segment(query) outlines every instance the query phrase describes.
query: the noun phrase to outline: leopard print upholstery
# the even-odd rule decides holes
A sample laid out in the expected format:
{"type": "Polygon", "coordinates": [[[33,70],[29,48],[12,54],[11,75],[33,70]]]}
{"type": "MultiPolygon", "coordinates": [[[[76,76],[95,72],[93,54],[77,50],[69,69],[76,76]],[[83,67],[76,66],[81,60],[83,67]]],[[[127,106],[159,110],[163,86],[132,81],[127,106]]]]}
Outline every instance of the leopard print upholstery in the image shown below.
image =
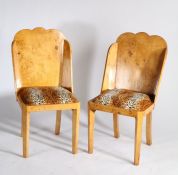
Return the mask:
{"type": "Polygon", "coordinates": [[[62,87],[27,87],[19,90],[18,94],[24,103],[28,105],[39,105],[56,104],[66,104],[73,103],[77,102],[77,100],[73,95],[71,92],[66,89],[62,87]]]}
{"type": "Polygon", "coordinates": [[[102,93],[98,96],[92,100],[95,103],[107,106],[112,106],[122,108],[128,110],[144,111],[145,110],[151,105],[153,104],[153,103],[148,95],[141,93],[129,90],[123,89],[113,89],[111,90],[107,90],[102,93]]]}

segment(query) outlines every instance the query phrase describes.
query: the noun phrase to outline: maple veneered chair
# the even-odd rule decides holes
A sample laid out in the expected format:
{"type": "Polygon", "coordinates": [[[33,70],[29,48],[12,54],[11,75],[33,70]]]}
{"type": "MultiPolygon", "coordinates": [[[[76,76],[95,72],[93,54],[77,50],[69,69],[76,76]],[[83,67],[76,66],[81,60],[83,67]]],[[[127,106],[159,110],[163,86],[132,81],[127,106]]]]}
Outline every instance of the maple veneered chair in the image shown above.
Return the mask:
{"type": "Polygon", "coordinates": [[[29,138],[30,116],[30,112],[42,111],[49,110],[56,110],[56,119],[55,134],[60,135],[61,113],[62,110],[73,110],[72,123],[72,153],[77,153],[78,143],[79,117],[80,107],[80,103],[73,94],[72,69],[71,47],[69,43],[65,38],[64,35],[57,30],[52,29],[46,30],[43,28],[36,28],[32,30],[25,29],[18,32],[15,36],[12,45],[12,52],[14,73],[16,92],[16,97],[18,101],[22,111],[22,128],[21,132],[23,139],[23,157],[29,157],[29,138]]]}
{"type": "Polygon", "coordinates": [[[129,116],[135,118],[135,147],[134,164],[139,165],[140,151],[142,132],[142,127],[143,117],[146,116],[146,143],[151,146],[152,142],[151,129],[152,116],[152,112],[154,108],[157,97],[162,71],[166,57],[167,49],[167,45],[164,39],[159,36],[154,35],[150,36],[143,32],[135,34],[131,33],[125,33],[121,35],[117,38],[116,42],[111,45],[108,51],[105,67],[102,86],[100,95],[96,97],[88,102],[88,152],[93,153],[94,118],[95,110],[103,111],[113,113],[113,119],[114,137],[119,138],[118,114],[129,116]]]}

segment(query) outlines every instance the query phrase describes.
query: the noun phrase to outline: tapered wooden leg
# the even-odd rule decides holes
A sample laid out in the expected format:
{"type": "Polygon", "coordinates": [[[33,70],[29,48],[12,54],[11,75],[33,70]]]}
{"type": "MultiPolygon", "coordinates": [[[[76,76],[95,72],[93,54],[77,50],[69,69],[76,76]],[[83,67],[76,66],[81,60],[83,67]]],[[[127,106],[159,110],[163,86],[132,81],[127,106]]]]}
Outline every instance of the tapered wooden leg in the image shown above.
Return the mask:
{"type": "Polygon", "coordinates": [[[148,115],[147,113],[146,120],[146,143],[149,145],[153,144],[152,143],[152,113],[151,111],[148,115]]]}
{"type": "Polygon", "coordinates": [[[29,156],[29,136],[30,120],[30,113],[25,110],[27,109],[22,109],[22,122],[23,120],[22,124],[23,132],[22,131],[23,141],[23,157],[26,158],[29,156]]]}
{"type": "Polygon", "coordinates": [[[23,136],[23,113],[22,111],[21,118],[21,134],[20,132],[22,138],[23,136]]]}
{"type": "Polygon", "coordinates": [[[94,137],[94,127],[95,115],[95,111],[93,111],[89,109],[88,110],[88,153],[92,154],[93,153],[93,149],[94,137]]]}
{"type": "Polygon", "coordinates": [[[61,120],[61,112],[59,109],[56,113],[56,121],[55,130],[55,134],[58,135],[60,134],[61,120]]]}
{"type": "Polygon", "coordinates": [[[72,153],[75,154],[77,153],[78,149],[78,142],[79,128],[79,118],[80,108],[76,109],[71,110],[73,111],[72,122],[72,153]]]}
{"type": "Polygon", "coordinates": [[[119,137],[119,130],[118,119],[118,115],[119,114],[115,113],[113,115],[113,125],[114,133],[114,137],[117,138],[119,137]]]}
{"type": "Polygon", "coordinates": [[[134,163],[135,165],[139,165],[140,153],[141,142],[142,136],[142,127],[143,119],[143,115],[142,113],[138,113],[137,117],[136,115],[135,130],[135,148],[134,163]]]}

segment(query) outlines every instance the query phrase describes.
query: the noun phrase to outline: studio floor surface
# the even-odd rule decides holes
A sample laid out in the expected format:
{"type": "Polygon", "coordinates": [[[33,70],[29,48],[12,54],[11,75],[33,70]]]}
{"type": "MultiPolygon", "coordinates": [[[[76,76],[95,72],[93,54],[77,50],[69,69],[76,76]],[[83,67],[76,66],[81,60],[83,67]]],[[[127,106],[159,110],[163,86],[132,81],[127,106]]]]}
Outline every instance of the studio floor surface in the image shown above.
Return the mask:
{"type": "MultiPolygon", "coordinates": [[[[54,135],[55,113],[48,113],[32,114],[31,118],[30,139],[30,157],[26,159],[22,158],[22,143],[20,135],[20,117],[14,116],[1,118],[0,127],[0,175],[100,175],[98,174],[107,175],[159,175],[178,175],[178,140],[176,136],[164,137],[157,137],[153,139],[153,145],[149,146],[145,144],[145,138],[143,133],[143,141],[141,149],[141,158],[139,166],[133,166],[134,140],[134,135],[130,136],[122,134],[118,140],[113,137],[112,126],[112,119],[110,124],[101,123],[101,120],[96,121],[95,130],[95,148],[93,154],[87,154],[87,124],[86,120],[80,123],[80,128],[79,147],[78,154],[75,155],[71,154],[71,121],[70,112],[62,116],[62,127],[60,136],[54,135]]],[[[20,111],[18,113],[20,116],[20,111]]]]}

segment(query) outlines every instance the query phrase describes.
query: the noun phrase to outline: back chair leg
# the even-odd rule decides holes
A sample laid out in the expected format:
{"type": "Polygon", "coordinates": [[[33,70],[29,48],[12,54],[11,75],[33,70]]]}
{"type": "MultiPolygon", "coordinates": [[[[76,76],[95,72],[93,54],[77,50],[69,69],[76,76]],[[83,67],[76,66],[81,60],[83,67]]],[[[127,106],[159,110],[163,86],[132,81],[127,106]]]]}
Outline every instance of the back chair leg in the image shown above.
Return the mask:
{"type": "Polygon", "coordinates": [[[58,135],[60,134],[61,122],[61,110],[57,110],[59,111],[56,111],[56,121],[55,130],[55,134],[58,135]]]}
{"type": "Polygon", "coordinates": [[[139,165],[140,154],[140,150],[142,137],[142,127],[143,119],[143,115],[142,113],[138,113],[138,114],[135,119],[136,120],[135,123],[135,148],[134,163],[135,165],[139,165]]]}
{"type": "Polygon", "coordinates": [[[118,119],[118,115],[119,114],[115,113],[113,115],[113,125],[114,133],[114,137],[117,138],[119,137],[119,126],[118,121],[119,123],[118,119]]]}
{"type": "Polygon", "coordinates": [[[80,108],[76,108],[78,109],[73,109],[72,112],[73,112],[72,121],[72,153],[75,154],[77,153],[78,149],[78,142],[79,128],[79,118],[80,108]]]}
{"type": "Polygon", "coordinates": [[[23,136],[23,113],[22,111],[21,118],[21,133],[20,134],[22,138],[23,136]]]}
{"type": "Polygon", "coordinates": [[[30,115],[29,111],[28,113],[26,109],[22,109],[22,126],[23,130],[22,128],[23,133],[22,131],[23,141],[23,157],[26,158],[29,156],[29,137],[30,121],[30,115]]]}
{"type": "Polygon", "coordinates": [[[152,112],[151,112],[147,114],[146,119],[146,143],[149,145],[153,144],[152,143],[152,112]]]}

